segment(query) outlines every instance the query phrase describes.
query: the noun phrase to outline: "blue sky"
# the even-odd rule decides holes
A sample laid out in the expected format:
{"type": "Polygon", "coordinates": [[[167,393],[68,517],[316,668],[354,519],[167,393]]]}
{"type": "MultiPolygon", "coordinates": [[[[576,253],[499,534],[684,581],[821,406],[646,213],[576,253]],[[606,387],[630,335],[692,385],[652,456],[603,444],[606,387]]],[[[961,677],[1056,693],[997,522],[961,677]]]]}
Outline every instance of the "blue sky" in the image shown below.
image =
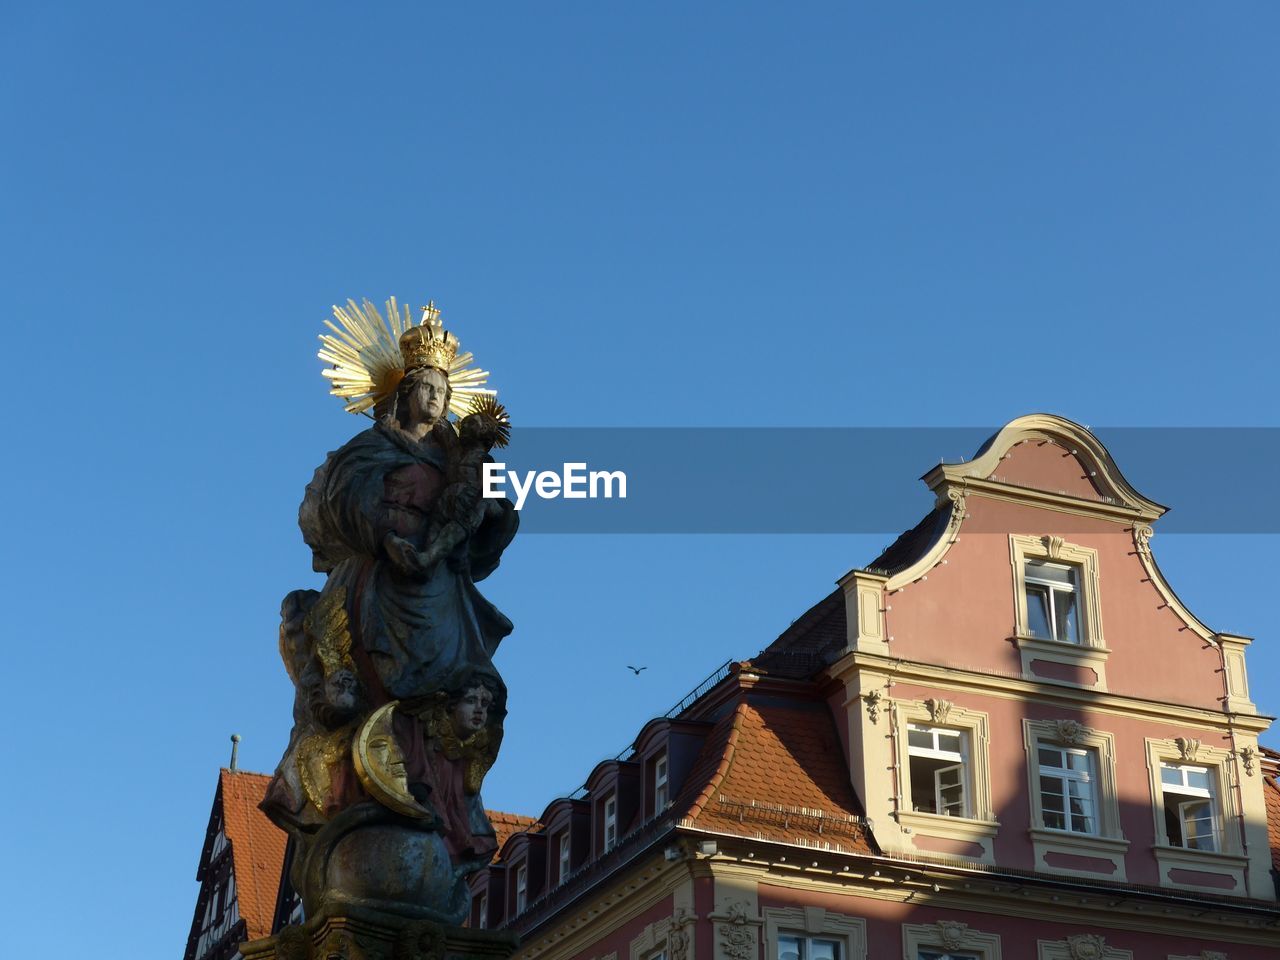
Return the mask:
{"type": "MultiPolygon", "coordinates": [[[[145,958],[181,951],[197,890],[193,878],[215,780],[237,730],[245,768],[271,770],[287,738],[291,692],[275,651],[278,601],[289,590],[318,583],[294,522],[303,485],[323,456],[361,426],[324,393],[314,341],[331,304],[349,297],[435,299],[522,425],[990,426],[1041,409],[1096,426],[1279,426],[1274,392],[1280,204],[1276,45],[1280,13],[1273,4],[621,4],[457,5],[222,4],[163,7],[131,4],[10,4],[0,15],[0,254],[6,267],[5,646],[14,682],[4,702],[1,899],[25,920],[8,931],[14,953],[57,931],[66,956],[117,943],[145,958]]],[[[871,536],[531,536],[518,539],[484,590],[518,625],[498,660],[512,691],[507,743],[485,789],[490,806],[536,814],[725,659],[749,657],[897,531],[871,536]]],[[[1164,535],[1153,542],[1164,569],[1190,607],[1215,628],[1253,635],[1254,699],[1280,712],[1272,536],[1164,535]]]]}

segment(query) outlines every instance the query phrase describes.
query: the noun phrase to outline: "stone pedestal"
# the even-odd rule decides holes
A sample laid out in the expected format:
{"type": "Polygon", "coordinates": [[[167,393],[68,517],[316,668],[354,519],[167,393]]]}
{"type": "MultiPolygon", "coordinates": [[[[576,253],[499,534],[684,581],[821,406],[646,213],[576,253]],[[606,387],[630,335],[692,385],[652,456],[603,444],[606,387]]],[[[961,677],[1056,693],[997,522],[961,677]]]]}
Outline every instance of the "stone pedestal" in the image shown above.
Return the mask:
{"type": "Polygon", "coordinates": [[[287,927],[274,936],[244,943],[239,947],[243,960],[509,960],[519,945],[518,937],[511,932],[445,926],[422,920],[411,920],[380,912],[351,911],[336,916],[323,913],[300,926],[287,927]]]}

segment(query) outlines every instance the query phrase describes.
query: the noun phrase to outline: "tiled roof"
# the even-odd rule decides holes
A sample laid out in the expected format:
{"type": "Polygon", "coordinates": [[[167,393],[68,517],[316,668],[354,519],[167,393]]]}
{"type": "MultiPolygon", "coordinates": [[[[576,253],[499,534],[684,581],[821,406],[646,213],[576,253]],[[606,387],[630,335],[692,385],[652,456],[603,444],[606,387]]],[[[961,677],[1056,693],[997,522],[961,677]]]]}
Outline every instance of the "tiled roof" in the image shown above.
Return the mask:
{"type": "Polygon", "coordinates": [[[1262,767],[1270,849],[1273,866],[1276,870],[1280,870],[1280,754],[1262,747],[1262,767]]]}
{"type": "Polygon", "coordinates": [[[745,691],[732,713],[722,718],[708,737],[702,756],[686,783],[685,797],[697,790],[681,822],[683,826],[767,840],[821,846],[863,853],[874,853],[861,819],[862,810],[852,790],[833,720],[825,703],[797,698],[791,701],[774,696],[756,698],[745,691]]]}
{"type": "Polygon", "coordinates": [[[486,813],[496,833],[497,845],[493,859],[498,859],[498,855],[509,838],[516,833],[524,831],[534,831],[542,827],[536,818],[486,809],[486,813]]]}
{"type": "Polygon", "coordinates": [[[270,934],[285,852],[286,835],[257,808],[265,795],[271,777],[261,774],[223,769],[220,773],[220,790],[226,835],[231,844],[239,913],[246,923],[246,938],[256,939],[270,934]]]}

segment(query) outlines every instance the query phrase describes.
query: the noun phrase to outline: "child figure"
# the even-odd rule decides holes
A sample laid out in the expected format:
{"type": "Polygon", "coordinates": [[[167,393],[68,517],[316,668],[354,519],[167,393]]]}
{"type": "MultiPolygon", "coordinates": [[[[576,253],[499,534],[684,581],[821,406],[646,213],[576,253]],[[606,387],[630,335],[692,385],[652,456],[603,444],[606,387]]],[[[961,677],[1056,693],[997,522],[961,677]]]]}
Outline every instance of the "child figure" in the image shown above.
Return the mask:
{"type": "Polygon", "coordinates": [[[438,424],[434,434],[446,448],[449,463],[448,482],[434,512],[427,536],[427,548],[417,556],[422,569],[428,572],[475,532],[487,516],[502,513],[498,501],[482,498],[483,467],[494,447],[506,447],[510,436],[510,422],[506,409],[492,396],[481,396],[473,404],[471,412],[459,422],[456,435],[447,423],[438,424]]]}

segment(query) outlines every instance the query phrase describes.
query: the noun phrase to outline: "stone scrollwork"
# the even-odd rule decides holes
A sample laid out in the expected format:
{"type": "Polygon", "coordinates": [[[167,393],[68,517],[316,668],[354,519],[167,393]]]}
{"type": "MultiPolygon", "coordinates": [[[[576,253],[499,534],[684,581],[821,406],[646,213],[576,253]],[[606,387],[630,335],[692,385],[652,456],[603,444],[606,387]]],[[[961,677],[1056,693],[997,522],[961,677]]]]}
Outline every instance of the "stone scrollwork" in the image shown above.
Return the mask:
{"type": "Polygon", "coordinates": [[[1186,738],[1180,737],[1174,740],[1178,748],[1181,760],[1184,762],[1195,762],[1201,746],[1201,740],[1196,738],[1186,738]]]}
{"type": "Polygon", "coordinates": [[[938,724],[945,724],[954,705],[950,700],[930,698],[924,701],[932,722],[938,724]]]}
{"type": "Polygon", "coordinates": [[[733,960],[756,960],[756,928],[762,922],[757,918],[752,918],[746,901],[730,901],[726,906],[723,913],[713,918],[717,921],[717,939],[719,947],[718,955],[733,960]]]}
{"type": "Polygon", "coordinates": [[[689,929],[696,919],[695,915],[690,911],[682,907],[676,909],[672,917],[672,922],[667,941],[668,948],[667,952],[670,960],[688,960],[691,955],[692,937],[689,929]]]}
{"type": "Polygon", "coordinates": [[[949,920],[937,921],[939,943],[948,950],[957,950],[963,946],[968,928],[968,924],[959,921],[949,920]]]}
{"type": "Polygon", "coordinates": [[[877,725],[884,698],[879,690],[872,690],[863,695],[869,720],[873,724],[877,725]]]}
{"type": "Polygon", "coordinates": [[[1154,533],[1153,529],[1150,525],[1144,524],[1139,524],[1134,527],[1135,542],[1139,553],[1143,558],[1150,559],[1151,555],[1151,550],[1150,541],[1154,533]]]}
{"type": "Polygon", "coordinates": [[[1054,721],[1055,736],[1059,742],[1069,745],[1077,745],[1081,743],[1086,733],[1085,727],[1079,721],[1072,719],[1062,719],[1054,721]]]}
{"type": "Polygon", "coordinates": [[[1041,538],[1048,556],[1051,560],[1060,560],[1063,548],[1065,540],[1062,536],[1048,535],[1041,538]]]}
{"type": "Polygon", "coordinates": [[[1106,953],[1106,947],[1104,937],[1094,934],[1080,934],[1065,938],[1071,960],[1104,960],[1106,953]]]}
{"type": "Polygon", "coordinates": [[[1254,774],[1254,768],[1257,752],[1253,747],[1245,746],[1236,751],[1246,775],[1252,777],[1254,774]]]}

